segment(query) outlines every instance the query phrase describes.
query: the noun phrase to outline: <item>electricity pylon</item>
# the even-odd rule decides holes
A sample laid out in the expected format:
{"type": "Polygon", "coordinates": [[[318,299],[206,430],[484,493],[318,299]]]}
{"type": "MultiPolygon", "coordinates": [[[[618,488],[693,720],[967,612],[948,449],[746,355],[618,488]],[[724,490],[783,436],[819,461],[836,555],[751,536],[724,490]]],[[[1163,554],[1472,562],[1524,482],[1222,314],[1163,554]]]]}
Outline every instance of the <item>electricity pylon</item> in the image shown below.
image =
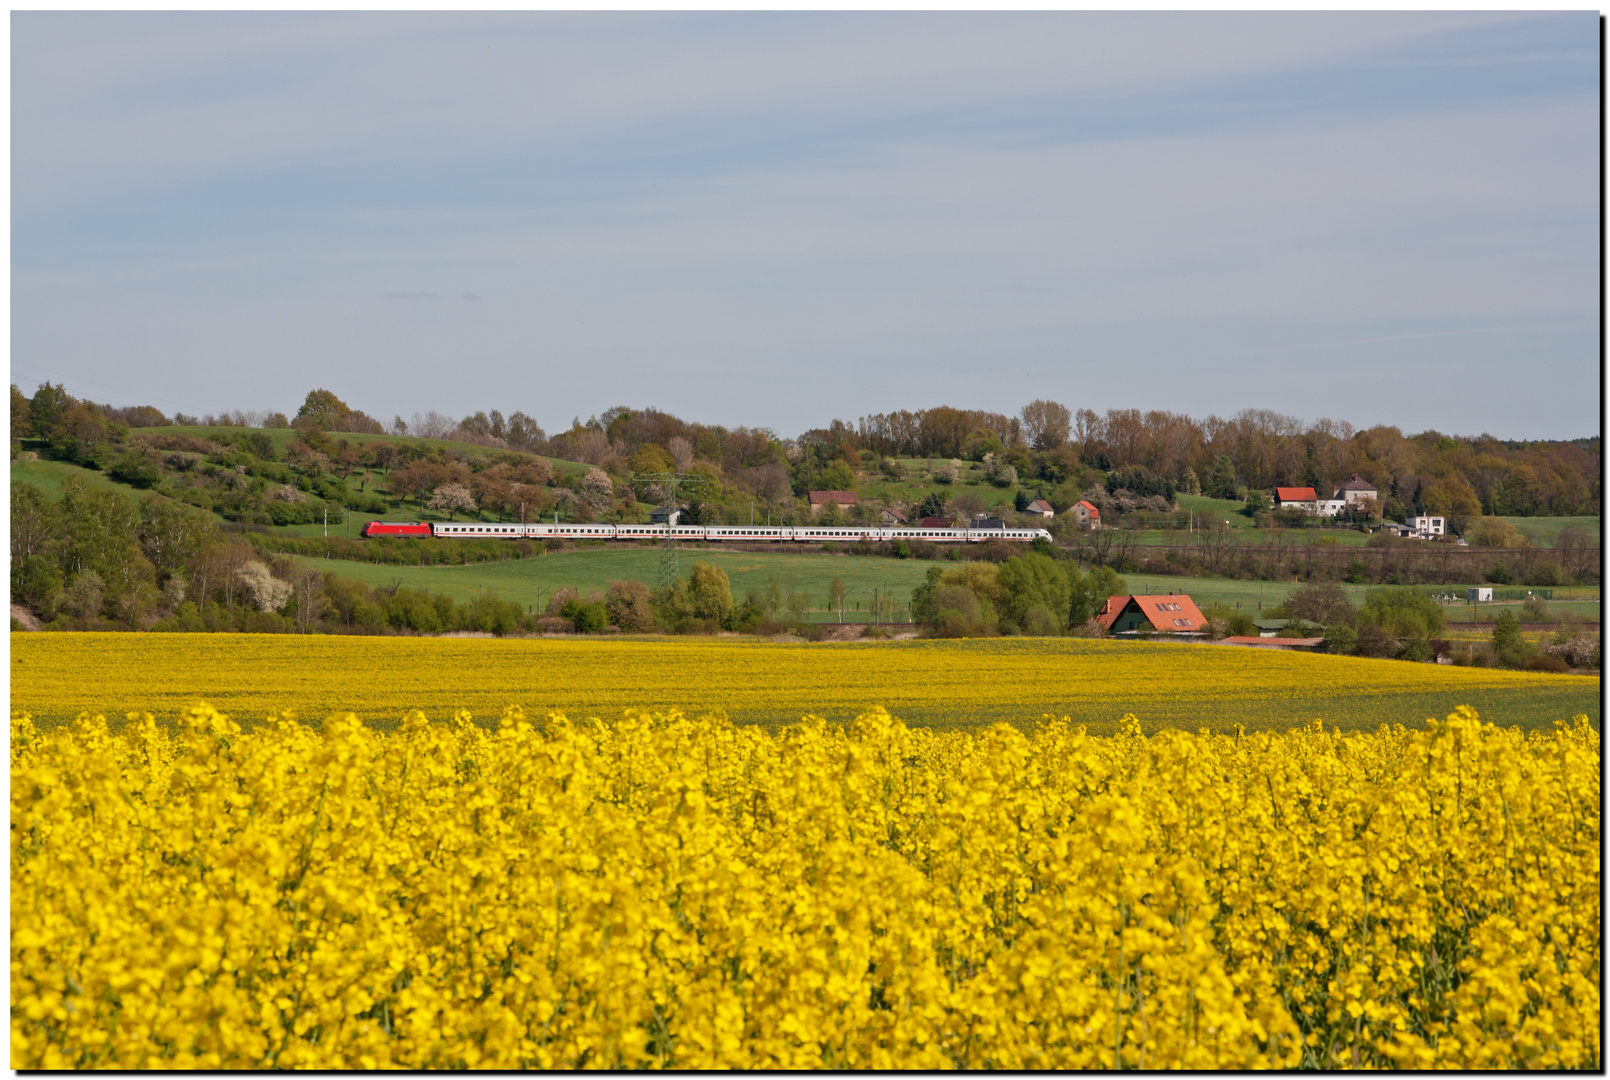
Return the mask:
{"type": "MultiPolygon", "coordinates": [[[[663,487],[666,491],[665,504],[673,510],[681,509],[679,503],[681,494],[692,494],[701,491],[708,480],[707,474],[674,472],[670,473],[633,473],[629,475],[629,484],[635,492],[639,488],[663,487]]],[[[661,539],[661,549],[659,571],[659,586],[664,587],[673,586],[679,577],[677,550],[678,545],[673,526],[667,521],[667,531],[661,539]]]]}

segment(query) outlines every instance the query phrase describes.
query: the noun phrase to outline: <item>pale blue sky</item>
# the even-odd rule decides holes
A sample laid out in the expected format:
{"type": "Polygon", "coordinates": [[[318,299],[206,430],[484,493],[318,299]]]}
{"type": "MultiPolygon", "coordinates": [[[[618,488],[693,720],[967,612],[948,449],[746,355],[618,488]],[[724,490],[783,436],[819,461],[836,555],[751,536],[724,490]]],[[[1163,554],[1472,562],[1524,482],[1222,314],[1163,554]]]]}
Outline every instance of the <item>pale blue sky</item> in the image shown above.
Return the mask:
{"type": "Polygon", "coordinates": [[[27,390],[48,377],[94,399],[193,411],[295,407],[309,387],[325,386],[374,415],[525,409],[552,431],[615,404],[654,405],[701,422],[768,426],[787,436],[837,417],[945,403],[1011,412],[1042,395],[1077,407],[1232,413],[1244,407],[1502,437],[1575,437],[1599,432],[1598,14],[227,14],[13,13],[12,18],[12,379],[27,390]]]}

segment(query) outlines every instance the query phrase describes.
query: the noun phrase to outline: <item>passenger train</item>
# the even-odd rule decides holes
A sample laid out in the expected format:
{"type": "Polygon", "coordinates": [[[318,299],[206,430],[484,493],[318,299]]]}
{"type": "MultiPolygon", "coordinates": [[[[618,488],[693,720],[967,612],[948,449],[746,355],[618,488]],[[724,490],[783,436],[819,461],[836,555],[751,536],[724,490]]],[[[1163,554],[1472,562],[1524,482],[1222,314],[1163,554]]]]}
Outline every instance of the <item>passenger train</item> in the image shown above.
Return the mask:
{"type": "Polygon", "coordinates": [[[819,543],[870,541],[879,542],[907,539],[946,543],[977,543],[995,539],[1028,542],[1038,539],[1052,540],[1048,530],[1000,527],[986,528],[936,528],[851,526],[847,525],[782,527],[705,525],[698,526],[650,524],[506,524],[389,522],[371,521],[359,531],[364,538],[379,537],[537,539],[662,540],[668,531],[679,541],[819,543]]]}

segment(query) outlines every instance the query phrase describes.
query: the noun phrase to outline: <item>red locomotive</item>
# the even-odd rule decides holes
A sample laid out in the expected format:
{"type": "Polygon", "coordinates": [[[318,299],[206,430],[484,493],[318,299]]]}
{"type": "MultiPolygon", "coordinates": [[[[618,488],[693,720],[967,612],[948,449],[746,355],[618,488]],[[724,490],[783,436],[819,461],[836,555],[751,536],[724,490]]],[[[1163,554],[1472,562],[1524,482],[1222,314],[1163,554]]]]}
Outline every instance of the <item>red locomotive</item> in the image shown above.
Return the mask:
{"type": "Polygon", "coordinates": [[[405,522],[383,522],[375,521],[367,524],[360,531],[360,535],[365,538],[384,536],[411,537],[429,537],[433,536],[432,527],[429,523],[405,522]]]}

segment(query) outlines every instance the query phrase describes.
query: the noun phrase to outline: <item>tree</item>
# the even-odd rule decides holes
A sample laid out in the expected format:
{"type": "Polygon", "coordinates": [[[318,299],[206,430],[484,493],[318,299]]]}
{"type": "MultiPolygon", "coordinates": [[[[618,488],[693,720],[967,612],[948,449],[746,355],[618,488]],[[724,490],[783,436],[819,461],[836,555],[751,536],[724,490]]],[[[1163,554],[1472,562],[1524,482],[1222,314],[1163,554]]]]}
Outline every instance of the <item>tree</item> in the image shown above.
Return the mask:
{"type": "Polygon", "coordinates": [[[948,497],[944,492],[934,491],[925,496],[913,512],[913,516],[919,520],[924,517],[938,517],[943,516],[948,497]]]}
{"type": "Polygon", "coordinates": [[[326,430],[343,430],[343,425],[353,410],[332,392],[324,389],[314,389],[308,393],[294,420],[310,421],[326,430]]]}
{"type": "Polygon", "coordinates": [[[855,486],[855,473],[849,465],[842,461],[836,461],[817,472],[812,482],[815,490],[853,490],[855,486]]]}
{"type": "Polygon", "coordinates": [[[1371,589],[1358,612],[1361,634],[1361,648],[1364,641],[1362,630],[1364,625],[1376,626],[1392,638],[1423,642],[1428,641],[1443,630],[1444,614],[1439,603],[1429,595],[1416,589],[1403,587],[1371,589]]]}
{"type": "Polygon", "coordinates": [[[263,612],[275,612],[290,600],[293,590],[292,584],[274,577],[268,566],[258,560],[247,561],[236,573],[250,600],[263,612]]]}
{"type": "Polygon", "coordinates": [[[296,623],[301,633],[311,633],[324,607],[324,576],[313,567],[299,567],[293,573],[291,584],[296,600],[296,623]]]}
{"type": "Polygon", "coordinates": [[[1013,625],[1030,632],[1060,633],[1067,628],[1072,597],[1067,574],[1059,565],[1043,554],[1034,553],[1008,559],[999,565],[997,579],[1007,598],[1005,616],[1013,625]]]}
{"type": "Polygon", "coordinates": [[[1291,591],[1283,604],[1290,617],[1323,626],[1339,625],[1352,626],[1356,618],[1356,613],[1343,588],[1338,584],[1331,582],[1317,582],[1303,585],[1291,591]]]}
{"type": "Polygon", "coordinates": [[[833,578],[828,589],[829,610],[838,610],[840,622],[843,623],[843,605],[846,589],[842,581],[838,578],[833,578]]]}
{"type": "Polygon", "coordinates": [[[723,623],[729,616],[733,608],[733,600],[728,577],[724,570],[702,562],[698,562],[692,567],[688,581],[688,591],[693,614],[700,618],[723,623]]]}
{"type": "Polygon", "coordinates": [[[674,466],[675,471],[684,472],[689,471],[694,459],[694,448],[688,440],[679,436],[672,436],[665,445],[674,466]]]}
{"type": "Polygon", "coordinates": [[[31,422],[31,402],[18,388],[15,384],[11,384],[11,437],[13,441],[20,440],[28,435],[31,422]]]}
{"type": "Polygon", "coordinates": [[[1519,667],[1525,662],[1529,651],[1518,620],[1511,610],[1505,608],[1494,622],[1492,633],[1492,646],[1499,663],[1507,667],[1519,667]]]}
{"type": "Polygon", "coordinates": [[[652,629],[654,623],[650,589],[640,581],[610,580],[603,601],[610,623],[628,632],[645,632],[652,629]]]}
{"type": "Polygon", "coordinates": [[[1068,626],[1081,626],[1097,615],[1110,597],[1128,595],[1128,583],[1113,568],[1103,565],[1084,572],[1071,568],[1067,571],[1069,582],[1069,603],[1068,626]]]}
{"type": "Polygon", "coordinates": [[[790,592],[788,599],[787,606],[796,621],[802,621],[809,608],[809,598],[805,592],[796,590],[790,592]]]}
{"type": "Polygon", "coordinates": [[[464,485],[457,483],[449,483],[437,487],[433,490],[432,497],[427,505],[428,509],[447,512],[451,521],[455,512],[459,510],[472,511],[476,509],[476,504],[471,493],[464,485]]]}
{"type": "Polygon", "coordinates": [[[1498,516],[1483,516],[1467,530],[1465,536],[1470,544],[1481,547],[1490,547],[1510,549],[1530,546],[1525,538],[1513,524],[1498,516]]]}
{"type": "Polygon", "coordinates": [[[62,605],[79,618],[81,626],[89,626],[99,615],[102,607],[104,583],[99,575],[93,570],[84,570],[73,578],[62,595],[62,605]]]}
{"type": "Polygon", "coordinates": [[[1255,517],[1258,513],[1267,512],[1270,508],[1270,498],[1264,491],[1254,489],[1247,492],[1243,513],[1249,517],[1255,517]]]}
{"type": "Polygon", "coordinates": [[[171,574],[190,564],[208,544],[216,542],[212,525],[203,513],[189,506],[156,496],[146,496],[140,504],[139,542],[144,555],[160,573],[171,574]]]}
{"type": "Polygon", "coordinates": [[[984,503],[982,498],[976,494],[967,493],[955,497],[952,501],[952,507],[964,526],[984,511],[984,503]]]}
{"type": "Polygon", "coordinates": [[[1211,476],[1204,490],[1205,495],[1220,499],[1234,499],[1236,492],[1236,477],[1233,463],[1227,455],[1220,455],[1216,462],[1211,476]]]}
{"type": "Polygon", "coordinates": [[[1073,416],[1068,408],[1056,402],[1037,399],[1021,409],[1024,437],[1034,449],[1043,451],[1055,449],[1068,441],[1072,425],[1073,416]]]}

